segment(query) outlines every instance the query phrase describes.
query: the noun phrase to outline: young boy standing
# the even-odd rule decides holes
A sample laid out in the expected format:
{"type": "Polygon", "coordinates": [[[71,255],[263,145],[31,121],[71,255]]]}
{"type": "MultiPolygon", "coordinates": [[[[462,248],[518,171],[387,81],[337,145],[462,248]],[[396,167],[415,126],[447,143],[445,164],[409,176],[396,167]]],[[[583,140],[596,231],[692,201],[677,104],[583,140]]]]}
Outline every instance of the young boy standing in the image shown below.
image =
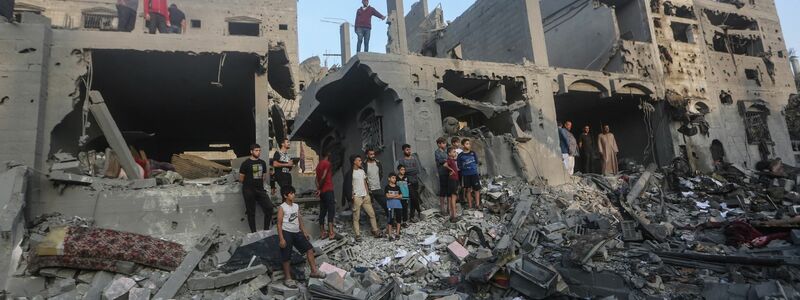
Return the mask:
{"type": "Polygon", "coordinates": [[[455,149],[457,155],[461,154],[463,151],[463,149],[461,147],[461,139],[458,137],[456,136],[451,138],[451,147],[455,149]]]}
{"type": "Polygon", "coordinates": [[[387,200],[387,235],[390,240],[395,240],[399,238],[400,234],[400,221],[402,217],[402,203],[401,205],[402,194],[397,184],[397,175],[394,173],[390,173],[388,177],[388,183],[384,190],[385,190],[385,196],[387,200]],[[393,231],[393,226],[395,227],[393,231]]]}
{"type": "Polygon", "coordinates": [[[448,207],[446,204],[449,197],[447,193],[448,175],[448,171],[445,166],[448,157],[446,145],[448,143],[444,137],[440,137],[436,140],[437,148],[434,154],[436,164],[439,183],[440,211],[444,213],[447,211],[448,207]]]}
{"type": "Polygon", "coordinates": [[[407,221],[409,221],[409,205],[410,193],[409,189],[408,180],[406,176],[406,170],[405,166],[401,164],[396,168],[398,169],[397,180],[396,182],[401,192],[401,200],[402,212],[400,222],[403,227],[407,227],[407,221]]]}
{"type": "Polygon", "coordinates": [[[277,223],[279,239],[279,244],[281,251],[282,266],[285,276],[284,284],[288,287],[293,288],[297,287],[297,283],[292,278],[289,262],[290,262],[293,247],[301,253],[305,253],[311,269],[310,277],[315,278],[325,278],[325,275],[317,269],[313,248],[308,239],[308,235],[304,228],[298,204],[293,203],[295,196],[295,191],[293,187],[288,186],[280,190],[284,201],[279,207],[278,212],[277,223]]]}
{"type": "Polygon", "coordinates": [[[479,163],[477,154],[471,150],[471,142],[468,138],[462,139],[463,152],[457,156],[458,166],[460,173],[463,186],[465,190],[465,196],[467,200],[469,209],[473,209],[473,197],[475,200],[475,208],[479,209],[481,208],[480,201],[480,188],[481,190],[480,177],[478,167],[479,163]]]}
{"type": "Polygon", "coordinates": [[[450,215],[450,221],[455,223],[456,219],[456,203],[458,195],[459,181],[459,171],[456,160],[457,156],[455,148],[448,148],[448,158],[446,162],[445,166],[449,172],[447,188],[447,194],[449,198],[449,203],[448,203],[450,215]]]}

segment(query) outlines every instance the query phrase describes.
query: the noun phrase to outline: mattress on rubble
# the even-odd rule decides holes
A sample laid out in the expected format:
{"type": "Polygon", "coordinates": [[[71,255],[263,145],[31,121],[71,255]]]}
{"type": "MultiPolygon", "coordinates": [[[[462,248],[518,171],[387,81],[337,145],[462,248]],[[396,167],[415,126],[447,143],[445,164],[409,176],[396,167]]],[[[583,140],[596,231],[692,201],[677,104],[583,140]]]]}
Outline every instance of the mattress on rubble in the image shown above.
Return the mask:
{"type": "Polygon", "coordinates": [[[70,226],[66,227],[52,228],[44,240],[34,246],[29,262],[29,270],[35,273],[42,268],[58,267],[109,271],[129,274],[132,264],[137,264],[170,271],[175,270],[180,264],[186,254],[182,246],[176,243],[158,239],[139,234],[118,231],[107,229],[70,226]]]}
{"type": "Polygon", "coordinates": [[[190,179],[210,178],[223,176],[231,171],[231,168],[205,159],[198,156],[187,154],[176,154],[171,157],[171,162],[175,167],[177,173],[178,173],[186,179],[190,179]]]}

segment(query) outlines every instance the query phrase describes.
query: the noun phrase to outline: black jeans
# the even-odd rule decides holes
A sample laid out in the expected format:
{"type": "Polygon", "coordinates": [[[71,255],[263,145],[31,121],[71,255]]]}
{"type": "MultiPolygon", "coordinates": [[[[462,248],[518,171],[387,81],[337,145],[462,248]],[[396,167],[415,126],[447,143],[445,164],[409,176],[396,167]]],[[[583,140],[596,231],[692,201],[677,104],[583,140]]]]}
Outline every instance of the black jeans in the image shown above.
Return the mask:
{"type": "Polygon", "coordinates": [[[409,183],[408,188],[409,200],[411,207],[411,217],[414,217],[415,213],[419,213],[420,217],[422,216],[422,209],[419,205],[420,201],[419,196],[419,183],[409,183]]]}
{"type": "Polygon", "coordinates": [[[320,208],[319,223],[322,227],[325,223],[326,215],[328,224],[333,224],[335,217],[336,204],[335,206],[335,196],[333,191],[329,191],[320,194],[320,208]]]}
{"type": "Polygon", "coordinates": [[[280,195],[283,196],[283,191],[287,188],[292,186],[292,179],[291,175],[276,175],[276,182],[278,186],[280,189],[280,195]]]}
{"type": "Polygon", "coordinates": [[[377,203],[384,211],[384,213],[388,214],[388,210],[384,192],[384,190],[371,190],[370,193],[370,197],[372,198],[372,202],[373,204],[377,203]]]}
{"type": "Polygon", "coordinates": [[[117,5],[118,15],[118,31],[125,32],[130,32],[134,30],[136,21],[136,10],[132,9],[129,7],[122,5],[117,5]]]}
{"type": "Polygon", "coordinates": [[[166,24],[166,19],[163,15],[156,13],[150,13],[150,20],[148,24],[149,32],[151,34],[155,34],[157,28],[158,32],[164,34],[169,33],[169,29],[166,24]]]}
{"type": "Polygon", "coordinates": [[[264,214],[264,230],[269,230],[273,211],[273,205],[265,190],[253,187],[243,186],[242,189],[243,196],[245,203],[247,219],[251,232],[256,232],[255,211],[257,203],[260,206],[264,214]]]}

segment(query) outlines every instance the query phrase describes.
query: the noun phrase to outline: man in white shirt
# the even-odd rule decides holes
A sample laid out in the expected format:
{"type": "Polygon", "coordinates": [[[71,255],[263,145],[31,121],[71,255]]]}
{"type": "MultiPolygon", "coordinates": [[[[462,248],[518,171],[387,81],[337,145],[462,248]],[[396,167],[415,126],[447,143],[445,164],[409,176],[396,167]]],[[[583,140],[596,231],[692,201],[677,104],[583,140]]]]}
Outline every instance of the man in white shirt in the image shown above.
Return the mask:
{"type": "Polygon", "coordinates": [[[376,218],[369,195],[369,191],[366,173],[365,172],[362,167],[363,162],[361,156],[356,155],[353,161],[352,182],[353,204],[353,226],[354,228],[356,241],[361,241],[359,220],[362,207],[369,217],[373,235],[376,237],[380,237],[380,232],[378,229],[376,218]]]}

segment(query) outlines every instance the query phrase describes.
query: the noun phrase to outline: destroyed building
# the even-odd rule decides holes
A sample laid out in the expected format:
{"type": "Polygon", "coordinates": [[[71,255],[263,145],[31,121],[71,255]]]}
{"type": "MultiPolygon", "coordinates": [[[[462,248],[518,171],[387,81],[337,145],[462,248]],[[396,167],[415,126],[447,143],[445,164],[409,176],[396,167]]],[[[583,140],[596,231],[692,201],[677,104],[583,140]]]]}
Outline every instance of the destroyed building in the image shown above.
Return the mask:
{"type": "MultiPolygon", "coordinates": [[[[73,1],[17,0],[14,23],[0,23],[0,159],[13,162],[0,167],[0,239],[0,296],[44,296],[67,298],[78,294],[131,299],[168,298],[237,299],[266,294],[298,299],[300,291],[276,285],[281,276],[271,259],[277,243],[273,230],[237,237],[247,230],[240,190],[229,167],[180,156],[191,151],[231,151],[241,158],[252,141],[266,145],[284,135],[332,155],[339,188],[346,157],[373,147],[385,165],[395,165],[404,143],[412,144],[422,163],[428,204],[436,190],[433,153],[437,136],[471,137],[482,162],[487,210],[462,212],[462,220],[449,225],[434,208],[424,211],[425,221],[407,228],[401,241],[392,243],[370,238],[354,244],[348,229],[339,231],[346,239],[315,241],[320,261],[329,274],[324,283],[310,281],[306,292],[335,299],[365,299],[451,297],[465,284],[476,289],[458,291],[492,298],[554,294],[556,288],[572,297],[700,294],[699,283],[732,268],[724,262],[733,260],[748,266],[796,264],[796,259],[757,257],[771,252],[755,249],[738,256],[713,233],[703,236],[693,228],[732,216],[783,217],[783,211],[800,210],[795,179],[768,179],[770,197],[758,188],[762,176],[746,170],[761,160],[779,158],[790,165],[796,162],[783,111],[791,95],[797,93],[773,0],[478,0],[453,22],[444,22],[442,6],[429,11],[427,0],[418,1],[407,14],[402,0],[388,0],[389,39],[387,54],[363,53],[350,57],[349,28],[344,24],[342,50],[345,65],[330,71],[315,66],[313,58],[300,65],[297,55],[297,1],[288,0],[252,0],[220,1],[174,0],[187,15],[190,30],[184,35],[146,34],[141,14],[133,33],[115,32],[115,0],[73,1]],[[50,238],[109,231],[159,248],[164,259],[154,263],[121,254],[123,260],[95,274],[68,264],[44,268],[30,257],[54,252],[50,238]],[[579,127],[609,124],[617,136],[627,174],[617,177],[567,176],[561,162],[556,124],[570,119],[579,127]],[[142,178],[127,148],[131,145],[156,160],[203,165],[180,185],[172,178],[142,178]],[[530,268],[542,274],[539,291],[509,289],[486,291],[486,282],[530,268]],[[642,165],[668,166],[677,157],[685,157],[693,171],[714,172],[716,161],[732,163],[737,171],[703,177],[684,170],[641,171],[642,165]],[[101,159],[117,158],[128,179],[106,175],[101,159]],[[550,266],[563,259],[575,260],[599,273],[550,266]],[[674,191],[664,192],[659,181],[675,178],[674,191]],[[266,248],[259,264],[247,252],[266,248]],[[714,257],[681,253],[688,250],[714,252],[714,257]]],[[[797,294],[774,280],[759,284],[739,278],[774,278],[748,269],[730,273],[732,285],[716,282],[703,287],[723,299],[725,288],[797,294]]],[[[346,210],[337,218],[337,230],[350,224],[346,210]]],[[[304,216],[316,236],[313,212],[304,216]]],[[[800,232],[792,231],[792,244],[800,244],[800,232]]],[[[774,250],[796,255],[796,247],[774,250]]],[[[780,279],[797,277],[787,270],[780,279]]]]}
{"type": "Polygon", "coordinates": [[[742,3],[737,1],[639,0],[615,1],[509,1],[478,1],[459,17],[445,25],[440,7],[429,12],[426,0],[415,3],[404,19],[402,1],[389,1],[391,23],[386,54],[358,53],[340,70],[308,88],[303,94],[293,136],[315,147],[341,155],[362,152],[368,145],[381,149],[381,160],[395,162],[403,143],[411,144],[426,165],[428,186],[434,186],[433,157],[436,137],[456,134],[459,122],[471,129],[481,129],[485,136],[485,173],[493,175],[518,175],[555,184],[566,181],[561,165],[556,123],[571,120],[579,128],[590,124],[597,133],[602,123],[610,125],[618,139],[621,160],[665,165],[675,157],[685,156],[696,170],[706,172],[714,169],[714,160],[752,166],[763,159],[779,157],[791,165],[795,160],[782,110],[796,91],[773,0],[742,3]]]}
{"type": "MultiPolygon", "coordinates": [[[[202,234],[223,215],[231,221],[220,227],[231,232],[247,230],[241,195],[237,188],[222,186],[137,190],[119,187],[130,186],[128,182],[107,182],[97,177],[69,175],[78,165],[79,153],[103,154],[109,145],[134,146],[146,152],[148,158],[169,163],[173,155],[191,151],[234,151],[238,157],[247,156],[251,143],[269,144],[269,116],[271,103],[296,99],[297,90],[298,55],[297,44],[297,4],[295,0],[174,1],[187,15],[188,30],[183,34],[146,34],[143,10],[144,1],[140,1],[135,30],[129,33],[116,31],[117,16],[115,0],[90,1],[76,0],[66,1],[24,0],[15,2],[15,23],[0,23],[0,138],[0,161],[12,161],[29,167],[26,203],[4,212],[5,234],[12,228],[20,229],[35,216],[55,212],[94,219],[98,226],[185,241],[202,234]],[[58,157],[70,157],[67,164],[59,164],[58,157]],[[110,189],[99,188],[110,183],[110,189]],[[82,187],[93,184],[98,188],[82,187]]],[[[2,249],[4,266],[22,235],[3,235],[2,249]]],[[[119,156],[130,179],[141,179],[141,171],[130,169],[119,156]]],[[[134,181],[134,186],[145,187],[156,185],[152,178],[134,181]]],[[[5,291],[7,274],[4,267],[0,285],[5,291]]]]}

